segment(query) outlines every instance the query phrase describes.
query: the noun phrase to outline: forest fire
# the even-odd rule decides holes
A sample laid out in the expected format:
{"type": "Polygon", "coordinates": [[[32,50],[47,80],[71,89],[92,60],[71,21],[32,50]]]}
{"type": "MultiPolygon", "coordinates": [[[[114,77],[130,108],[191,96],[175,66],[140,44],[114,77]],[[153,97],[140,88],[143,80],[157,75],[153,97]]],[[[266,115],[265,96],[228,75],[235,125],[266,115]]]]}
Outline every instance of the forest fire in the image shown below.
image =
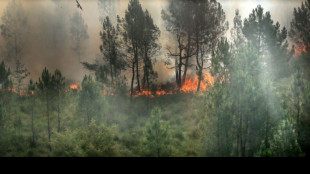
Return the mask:
{"type": "MultiPolygon", "coordinates": [[[[135,90],[133,96],[134,97],[146,96],[147,97],[153,98],[156,96],[172,95],[180,92],[181,93],[197,93],[202,94],[200,93],[206,91],[213,85],[214,81],[214,77],[209,73],[204,72],[203,77],[203,78],[200,83],[199,93],[197,90],[199,82],[199,78],[197,75],[193,78],[187,78],[181,88],[179,90],[178,88],[174,82],[173,83],[169,83],[163,84],[159,86],[154,90],[153,88],[152,90],[142,89],[141,91],[135,90]]],[[[21,96],[27,96],[34,95],[34,91],[30,91],[30,93],[27,93],[27,92],[23,90],[19,90],[19,93],[16,88],[12,88],[11,91],[20,95],[21,96]]],[[[102,94],[106,96],[117,96],[117,94],[111,89],[107,88],[107,89],[102,90],[102,94]]],[[[75,82],[69,85],[69,86],[71,90],[79,90],[80,86],[78,82],[75,82]]],[[[131,94],[129,90],[128,95],[130,95],[131,94]]]]}
{"type": "MultiPolygon", "coordinates": [[[[199,82],[199,78],[197,75],[193,78],[187,78],[182,86],[179,90],[179,92],[184,93],[195,93],[203,92],[208,90],[210,86],[212,86],[214,82],[214,78],[210,73],[204,72],[203,77],[203,78],[200,83],[200,85],[199,92],[197,90],[199,82]]],[[[174,89],[168,89],[161,87],[159,87],[154,91],[144,89],[140,91],[135,91],[133,96],[136,97],[142,96],[146,96],[152,98],[153,98],[156,96],[171,95],[177,93],[178,89],[175,84],[173,88],[174,89]]],[[[128,95],[132,94],[129,91],[128,95]]]]}

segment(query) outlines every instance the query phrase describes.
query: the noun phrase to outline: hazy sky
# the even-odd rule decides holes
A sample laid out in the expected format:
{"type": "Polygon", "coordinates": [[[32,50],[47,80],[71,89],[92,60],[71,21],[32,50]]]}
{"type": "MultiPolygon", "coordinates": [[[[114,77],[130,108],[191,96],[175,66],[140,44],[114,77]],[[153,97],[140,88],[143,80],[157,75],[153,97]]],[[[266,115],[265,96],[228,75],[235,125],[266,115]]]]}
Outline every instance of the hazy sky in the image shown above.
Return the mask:
{"type": "MultiPolygon", "coordinates": [[[[50,0],[21,0],[26,12],[28,19],[27,36],[27,43],[24,49],[25,53],[23,61],[28,69],[31,73],[31,77],[36,81],[45,66],[53,71],[58,67],[68,79],[77,80],[82,80],[84,75],[89,73],[87,70],[83,69],[79,62],[77,57],[71,50],[70,40],[66,40],[61,43],[61,48],[54,49],[45,42],[50,39],[49,32],[49,20],[64,20],[67,24],[65,30],[68,35],[70,27],[69,18],[77,10],[75,0],[66,0],[60,7],[62,17],[55,17],[55,4],[50,0]]],[[[281,26],[285,26],[289,29],[289,24],[291,20],[294,7],[300,6],[302,0],[217,0],[221,3],[231,28],[235,10],[238,8],[243,19],[248,16],[253,9],[259,4],[267,11],[271,12],[272,20],[280,22],[281,26]]],[[[83,10],[82,14],[88,26],[88,33],[90,37],[87,43],[86,57],[82,60],[91,62],[95,59],[96,55],[100,53],[99,49],[100,43],[99,34],[100,30],[99,13],[97,4],[97,0],[80,0],[83,10]]],[[[143,9],[148,9],[154,19],[154,22],[161,28],[161,36],[160,41],[162,45],[161,53],[157,58],[156,69],[162,69],[159,72],[159,81],[166,81],[174,76],[174,72],[163,67],[163,62],[166,52],[166,46],[169,41],[169,33],[165,31],[161,18],[161,10],[168,4],[168,0],[140,0],[143,9]]],[[[129,0],[116,0],[116,13],[123,17],[129,0]]],[[[0,0],[0,14],[1,16],[9,0],[0,0]]],[[[3,38],[0,36],[0,52],[3,48],[3,38]]],[[[0,19],[0,24],[3,22],[0,19]]]]}

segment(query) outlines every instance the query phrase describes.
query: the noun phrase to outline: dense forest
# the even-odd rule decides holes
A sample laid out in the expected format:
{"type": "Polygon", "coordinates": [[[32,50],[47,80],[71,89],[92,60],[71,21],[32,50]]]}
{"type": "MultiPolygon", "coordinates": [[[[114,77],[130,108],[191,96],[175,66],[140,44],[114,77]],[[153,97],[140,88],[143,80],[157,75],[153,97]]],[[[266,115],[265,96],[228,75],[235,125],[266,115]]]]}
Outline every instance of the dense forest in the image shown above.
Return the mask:
{"type": "MultiPolygon", "coordinates": [[[[90,32],[84,16],[87,1],[71,1],[76,11],[68,16],[68,23],[64,20],[66,13],[60,8],[66,8],[62,1],[48,0],[57,5],[51,10],[56,17],[46,19],[39,15],[30,17],[44,20],[42,24],[45,37],[40,42],[48,42],[46,49],[55,50],[53,56],[57,57],[62,49],[70,49],[75,61],[88,72],[81,81],[66,77],[58,68],[40,67],[39,78],[34,78],[29,70],[39,68],[26,66],[25,58],[27,45],[37,38],[27,37],[26,27],[31,30],[29,14],[20,0],[8,0],[1,17],[0,26],[2,40],[0,50],[0,157],[31,157],[35,156],[44,157],[183,157],[304,157],[310,156],[310,0],[305,0],[296,7],[292,7],[293,13],[289,28],[280,25],[260,3],[247,16],[241,16],[240,11],[235,9],[233,23],[229,23],[222,3],[212,0],[166,0],[167,5],[160,10],[162,24],[157,24],[150,11],[137,0],[129,0],[123,15],[117,13],[115,1],[109,0],[95,0],[101,16],[96,19],[101,33],[90,32]],[[98,37],[101,45],[95,48],[99,53],[92,61],[86,60],[89,37],[98,37]],[[160,79],[168,68],[172,73],[172,79],[164,82],[160,79]],[[163,32],[168,33],[169,44],[164,46],[160,40],[163,32]],[[163,66],[156,69],[159,55],[164,55],[163,66]],[[68,40],[70,47],[64,47],[64,39],[68,40]]],[[[43,59],[41,55],[31,55],[35,59],[43,59]]],[[[69,67],[73,64],[69,62],[61,67],[69,67]]]]}

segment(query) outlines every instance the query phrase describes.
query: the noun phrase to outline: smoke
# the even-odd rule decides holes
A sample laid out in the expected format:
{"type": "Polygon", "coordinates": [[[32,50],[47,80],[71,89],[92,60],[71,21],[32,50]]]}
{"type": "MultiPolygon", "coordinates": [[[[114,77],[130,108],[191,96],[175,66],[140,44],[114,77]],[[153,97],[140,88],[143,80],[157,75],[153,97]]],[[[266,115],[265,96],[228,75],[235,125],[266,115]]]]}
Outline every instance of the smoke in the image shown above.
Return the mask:
{"type": "MultiPolygon", "coordinates": [[[[70,30],[70,18],[75,12],[79,10],[76,6],[75,0],[21,0],[27,16],[28,23],[26,29],[25,43],[23,49],[23,57],[22,61],[30,72],[30,78],[37,80],[45,66],[52,71],[59,69],[67,79],[77,80],[82,81],[84,74],[90,74],[82,66],[79,62],[78,57],[71,49],[70,30]]],[[[239,9],[242,19],[249,16],[250,12],[260,3],[266,11],[270,11],[272,18],[275,22],[279,21],[281,25],[289,28],[289,24],[291,20],[294,7],[300,6],[302,0],[219,0],[226,14],[226,16],[231,28],[234,15],[236,9],[239,9]]],[[[171,42],[171,35],[166,31],[161,18],[161,10],[167,6],[169,0],[140,0],[144,10],[148,9],[156,24],[161,29],[161,36],[159,41],[163,47],[156,57],[157,61],[155,68],[159,77],[158,82],[165,82],[174,78],[174,70],[166,68],[163,62],[166,57],[166,48],[171,42]]],[[[83,8],[82,15],[88,27],[89,38],[85,44],[86,48],[85,56],[82,61],[92,62],[100,52],[99,48],[100,44],[99,34],[101,27],[99,19],[100,15],[98,8],[98,0],[79,0],[83,8]]],[[[128,4],[129,0],[115,0],[115,13],[123,17],[128,4]]],[[[2,15],[7,3],[11,0],[0,0],[0,15],[2,15]]],[[[4,48],[4,40],[0,36],[0,51],[2,52],[4,48]]],[[[230,33],[228,30],[227,34],[228,38],[230,33]]]]}
{"type": "Polygon", "coordinates": [[[276,22],[278,21],[282,27],[285,26],[288,30],[290,27],[290,23],[292,19],[293,15],[293,11],[295,7],[296,8],[300,6],[303,1],[304,0],[218,0],[222,5],[222,7],[226,13],[226,17],[230,24],[230,27],[232,27],[232,22],[235,15],[235,10],[238,9],[242,19],[247,18],[248,18],[253,9],[257,7],[259,4],[264,8],[264,12],[270,11],[273,21],[276,22]]]}

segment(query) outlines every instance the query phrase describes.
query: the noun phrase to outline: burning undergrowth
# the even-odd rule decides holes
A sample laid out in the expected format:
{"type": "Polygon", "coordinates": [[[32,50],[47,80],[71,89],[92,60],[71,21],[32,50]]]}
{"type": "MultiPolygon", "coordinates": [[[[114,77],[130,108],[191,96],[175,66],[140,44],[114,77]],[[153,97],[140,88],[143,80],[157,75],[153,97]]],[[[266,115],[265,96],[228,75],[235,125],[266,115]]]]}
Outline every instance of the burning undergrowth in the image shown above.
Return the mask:
{"type": "MultiPolygon", "coordinates": [[[[132,96],[135,98],[143,96],[152,98],[160,96],[169,95],[174,95],[182,93],[184,94],[186,93],[201,94],[206,91],[211,87],[213,86],[214,81],[214,77],[211,76],[211,74],[204,72],[203,77],[199,83],[199,76],[195,75],[192,75],[185,80],[180,88],[178,86],[176,82],[168,82],[164,84],[154,84],[150,86],[149,90],[143,88],[139,90],[138,88],[135,88],[133,93],[132,96]],[[198,84],[199,86],[199,91],[198,88],[198,84]]],[[[77,91],[82,90],[81,84],[77,81],[68,81],[68,86],[67,84],[66,92],[73,91],[77,91]]],[[[107,87],[103,87],[102,94],[106,96],[118,96],[118,93],[115,88],[105,86],[107,87]]],[[[23,90],[19,90],[19,93],[14,87],[11,91],[18,94],[18,93],[22,96],[26,96],[33,95],[35,91],[26,92],[28,91],[23,90]]],[[[131,96],[131,92],[130,90],[126,95],[131,96]]]]}
{"type": "MultiPolygon", "coordinates": [[[[173,95],[181,93],[194,93],[201,94],[206,91],[211,87],[213,86],[214,81],[214,77],[212,77],[210,73],[204,72],[202,78],[199,83],[199,76],[195,75],[185,79],[186,80],[182,83],[181,87],[178,87],[176,82],[167,82],[166,84],[154,85],[153,85],[151,89],[141,89],[135,88],[135,89],[132,96],[135,97],[145,96],[148,97],[153,98],[157,96],[169,95],[173,95]],[[199,85],[199,90],[198,88],[199,85]]],[[[131,91],[129,91],[127,95],[131,95],[131,91]]]]}

